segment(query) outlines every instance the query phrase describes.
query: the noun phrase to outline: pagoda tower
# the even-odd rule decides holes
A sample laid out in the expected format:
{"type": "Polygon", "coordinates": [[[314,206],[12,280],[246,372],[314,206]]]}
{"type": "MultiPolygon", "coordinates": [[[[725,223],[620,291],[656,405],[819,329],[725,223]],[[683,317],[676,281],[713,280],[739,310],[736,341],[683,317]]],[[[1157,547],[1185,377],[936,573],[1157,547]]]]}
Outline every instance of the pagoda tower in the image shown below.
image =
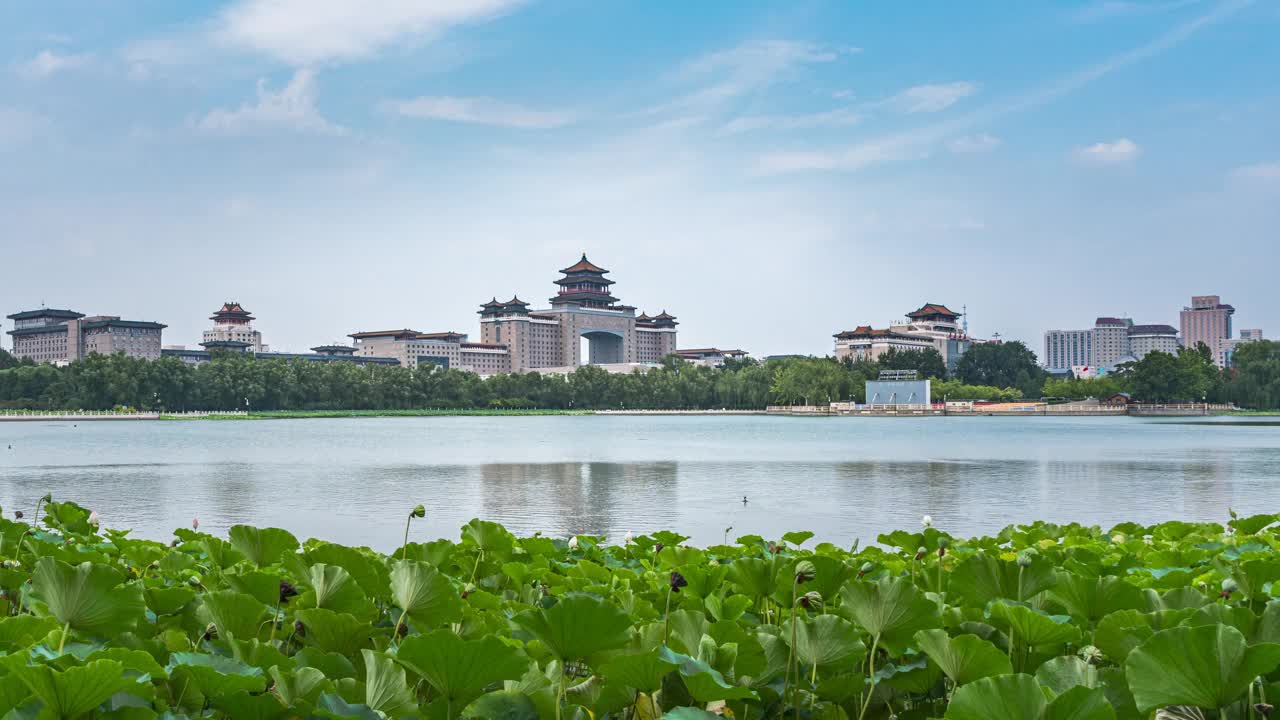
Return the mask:
{"type": "Polygon", "coordinates": [[[209,317],[215,323],[213,328],[204,331],[201,344],[205,346],[230,347],[224,343],[243,343],[246,350],[255,353],[266,352],[269,348],[262,343],[261,333],[252,327],[252,321],[256,319],[238,302],[228,301],[209,317]]]}
{"type": "Polygon", "coordinates": [[[560,287],[558,294],[550,299],[553,308],[571,304],[591,308],[609,308],[619,301],[611,293],[610,287],[614,281],[604,277],[609,271],[590,262],[584,252],[577,263],[559,271],[564,276],[554,282],[560,287]]]}

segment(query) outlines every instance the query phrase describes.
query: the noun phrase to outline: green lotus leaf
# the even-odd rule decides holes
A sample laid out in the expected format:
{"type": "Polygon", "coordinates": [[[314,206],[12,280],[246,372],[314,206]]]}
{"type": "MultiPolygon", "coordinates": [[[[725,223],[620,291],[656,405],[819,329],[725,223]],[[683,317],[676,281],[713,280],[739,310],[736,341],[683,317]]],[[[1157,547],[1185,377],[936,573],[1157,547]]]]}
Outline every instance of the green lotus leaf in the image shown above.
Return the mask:
{"type": "Polygon", "coordinates": [[[462,544],[473,546],[482,551],[487,555],[499,558],[504,558],[509,555],[515,543],[515,537],[500,524],[477,519],[473,519],[462,527],[462,544]]]}
{"type": "Polygon", "coordinates": [[[268,672],[273,681],[274,692],[280,697],[280,701],[289,709],[301,703],[314,704],[328,683],[328,679],[322,671],[313,667],[301,667],[291,671],[282,670],[279,666],[270,668],[268,672]]]}
{"type": "Polygon", "coordinates": [[[786,562],[781,556],[773,556],[769,559],[751,558],[740,558],[729,564],[728,580],[737,586],[740,592],[752,598],[766,597],[774,592],[780,570],[786,562]]]}
{"type": "Polygon", "coordinates": [[[986,677],[1013,673],[1011,664],[1006,654],[990,642],[972,634],[950,637],[945,630],[933,629],[916,632],[915,641],[920,650],[927,654],[958,687],[986,677]]]}
{"type": "Polygon", "coordinates": [[[946,720],[1037,720],[1042,717],[1047,705],[1044,694],[1033,676],[1022,674],[1014,674],[983,678],[964,685],[956,690],[945,714],[946,720]]]}
{"type": "Polygon", "coordinates": [[[631,620],[629,616],[597,596],[583,593],[569,593],[549,608],[525,611],[513,617],[512,621],[544,644],[553,655],[562,660],[585,659],[601,651],[615,649],[627,644],[631,637],[631,620]]]}
{"type": "Polygon", "coordinates": [[[1158,632],[1133,650],[1125,662],[1126,675],[1138,709],[1144,713],[1166,705],[1188,705],[1217,710],[1239,699],[1254,678],[1272,672],[1280,663],[1280,645],[1271,643],[1248,646],[1244,636],[1233,627],[1219,624],[1194,627],[1180,626],[1158,632]]]}
{"type": "Polygon", "coordinates": [[[308,647],[300,650],[294,655],[295,667],[299,669],[304,668],[314,668],[319,670],[328,678],[334,680],[356,677],[356,670],[354,664],[346,657],[338,653],[325,651],[315,647],[308,647]]]}
{"type": "Polygon", "coordinates": [[[1076,686],[1063,693],[1050,702],[1043,716],[1043,720],[1116,720],[1117,712],[1108,701],[1105,693],[1102,689],[1076,686]]]}
{"type": "Polygon", "coordinates": [[[867,651],[857,627],[852,623],[836,615],[821,615],[808,619],[790,618],[783,625],[782,639],[790,645],[794,623],[795,645],[794,650],[801,663],[806,666],[826,666],[842,664],[856,664],[861,662],[867,651]]]}
{"type": "Polygon", "coordinates": [[[45,556],[38,561],[32,579],[34,596],[41,601],[38,610],[39,614],[51,616],[59,623],[92,635],[111,636],[131,630],[144,615],[145,608],[141,586],[135,583],[124,583],[124,577],[112,568],[87,562],[74,566],[45,556]]]}
{"type": "Polygon", "coordinates": [[[1036,646],[1078,642],[1080,635],[1079,629],[1069,623],[1069,618],[1062,616],[1051,616],[1025,606],[996,601],[992,603],[989,608],[991,619],[1024,645],[1036,646]]]}
{"type": "Polygon", "coordinates": [[[662,716],[661,720],[719,720],[720,716],[714,714],[700,708],[686,707],[682,707],[673,709],[662,716]]]}
{"type": "Polygon", "coordinates": [[[427,563],[411,560],[401,560],[394,564],[390,577],[391,596],[395,603],[420,631],[461,620],[462,606],[458,591],[449,578],[427,563]]]}
{"type": "Polygon", "coordinates": [[[351,656],[367,645],[373,629],[370,625],[347,613],[339,613],[321,608],[312,608],[295,611],[295,615],[304,627],[304,642],[325,651],[351,656]]]}
{"type": "Polygon", "coordinates": [[[310,589],[298,601],[298,605],[304,607],[316,607],[359,616],[363,614],[368,607],[368,600],[358,584],[347,570],[337,565],[315,564],[309,568],[310,589]]]}
{"type": "Polygon", "coordinates": [[[64,718],[68,720],[81,716],[96,708],[116,693],[136,684],[135,680],[124,676],[124,665],[113,660],[102,659],[80,666],[68,668],[60,672],[47,665],[21,666],[12,671],[44,705],[40,717],[64,718]]]}
{"type": "Polygon", "coordinates": [[[199,708],[206,702],[215,698],[241,691],[256,693],[262,692],[266,686],[266,679],[261,669],[244,664],[231,658],[199,653],[180,652],[172,654],[165,668],[169,675],[169,686],[175,698],[181,698],[186,707],[199,708]]]}
{"type": "Polygon", "coordinates": [[[1046,689],[1050,697],[1056,697],[1077,686],[1092,687],[1091,667],[1083,660],[1075,656],[1059,656],[1046,661],[1036,670],[1035,677],[1042,687],[1046,689]]]}
{"type": "Polygon", "coordinates": [[[124,647],[113,647],[90,653],[85,659],[86,664],[101,659],[116,661],[120,663],[125,671],[148,676],[152,678],[166,678],[167,674],[164,667],[159,664],[151,654],[145,651],[132,649],[124,647]]]}
{"type": "Polygon", "coordinates": [[[464,720],[539,720],[539,713],[533,701],[522,693],[515,691],[504,690],[488,693],[478,698],[466,707],[460,716],[464,720]]]}
{"type": "Polygon", "coordinates": [[[232,693],[213,699],[210,705],[226,714],[227,717],[239,720],[276,720],[289,714],[289,710],[274,693],[252,694],[242,689],[232,693]]]}
{"type": "Polygon", "coordinates": [[[1030,566],[1020,569],[1015,562],[1003,561],[989,553],[979,553],[963,559],[946,581],[949,595],[953,594],[976,606],[983,606],[994,600],[1003,599],[1029,601],[1032,597],[1054,585],[1056,580],[1052,564],[1044,559],[1035,559],[1030,566]]]}
{"type": "Polygon", "coordinates": [[[228,636],[246,640],[256,637],[260,628],[269,615],[269,608],[250,595],[230,590],[205,593],[202,597],[204,610],[222,638],[228,636]]]}
{"type": "Polygon", "coordinates": [[[171,586],[169,587],[148,587],[144,589],[144,597],[147,608],[157,615],[171,615],[179,613],[189,603],[195,598],[196,594],[192,588],[184,586],[171,586]]]}
{"type": "Polygon", "coordinates": [[[0,619],[0,652],[9,653],[28,647],[42,639],[51,632],[59,628],[58,621],[51,617],[38,617],[30,615],[19,615],[0,619]]]}
{"type": "Polygon", "coordinates": [[[364,661],[366,674],[365,687],[365,705],[382,714],[392,718],[401,716],[416,708],[414,696],[407,684],[404,670],[386,655],[367,649],[361,651],[364,661]]]}
{"type": "Polygon", "coordinates": [[[840,590],[855,573],[855,569],[838,558],[819,555],[814,555],[806,558],[816,569],[815,577],[802,585],[800,589],[801,593],[817,591],[826,602],[833,602],[839,595],[840,590]]]}
{"type": "Polygon", "coordinates": [[[374,598],[385,597],[389,584],[389,572],[382,558],[365,549],[360,549],[329,543],[319,543],[305,551],[306,558],[309,563],[340,567],[347,571],[358,584],[366,596],[374,598]]]}
{"type": "Polygon", "coordinates": [[[258,528],[246,525],[236,525],[229,528],[228,535],[231,544],[251,562],[258,567],[262,567],[278,563],[286,553],[292,554],[298,550],[299,544],[297,540],[291,533],[279,528],[258,528]]]}
{"type": "Polygon", "coordinates": [[[782,540],[791,544],[797,547],[801,546],[805,542],[813,537],[814,533],[810,531],[794,531],[785,533],[782,537],[782,540]]]}
{"type": "Polygon", "coordinates": [[[0,717],[11,717],[18,714],[10,715],[10,711],[31,700],[33,696],[31,689],[22,680],[17,674],[10,673],[0,677],[0,717]]]}
{"type": "Polygon", "coordinates": [[[675,665],[690,695],[699,702],[704,703],[720,700],[730,700],[756,697],[755,692],[746,687],[736,686],[726,681],[721,673],[705,662],[685,654],[676,652],[663,645],[658,651],[659,658],[675,665]]]}
{"type": "Polygon", "coordinates": [[[678,666],[675,663],[661,658],[656,650],[646,653],[619,655],[606,662],[600,669],[601,674],[610,682],[619,683],[646,693],[653,693],[661,688],[663,679],[678,666]]]}
{"type": "Polygon", "coordinates": [[[896,656],[902,653],[917,631],[939,626],[940,613],[936,603],[925,596],[905,578],[895,577],[873,582],[851,581],[841,591],[842,609],[877,642],[896,656]]]}
{"type": "Polygon", "coordinates": [[[1278,516],[1275,514],[1258,514],[1249,517],[1232,519],[1227,524],[1234,529],[1240,535],[1254,535],[1277,521],[1278,516]]]}
{"type": "Polygon", "coordinates": [[[751,597],[744,595],[735,595],[723,596],[712,594],[703,599],[708,614],[718,622],[725,621],[732,622],[738,620],[754,604],[751,597]]]}
{"type": "Polygon", "coordinates": [[[491,635],[475,640],[464,640],[451,630],[439,630],[428,634],[406,637],[397,650],[395,659],[420,675],[445,698],[452,707],[461,707],[479,695],[489,686],[504,680],[519,679],[529,667],[529,660],[524,654],[491,635]]]}
{"type": "Polygon", "coordinates": [[[283,579],[276,568],[267,571],[253,570],[244,570],[224,573],[222,577],[233,590],[253,597],[261,603],[269,607],[274,607],[280,599],[280,584],[283,579]]]}
{"type": "Polygon", "coordinates": [[[359,720],[386,720],[383,716],[365,704],[350,704],[337,693],[327,693],[321,696],[316,708],[317,713],[322,717],[337,718],[355,718],[359,720]]]}
{"type": "Polygon", "coordinates": [[[1157,632],[1180,624],[1189,618],[1195,611],[1189,608],[1181,610],[1165,610],[1152,613],[1144,613],[1137,610],[1121,610],[1108,614],[1098,622],[1093,635],[1093,644],[1114,662],[1122,664],[1132,650],[1157,632]]]}
{"type": "Polygon", "coordinates": [[[1143,609],[1146,603],[1141,589],[1119,577],[1113,576],[1086,577],[1067,572],[1059,572],[1056,585],[1048,593],[1074,617],[1093,622],[1112,612],[1129,609],[1143,609]]]}

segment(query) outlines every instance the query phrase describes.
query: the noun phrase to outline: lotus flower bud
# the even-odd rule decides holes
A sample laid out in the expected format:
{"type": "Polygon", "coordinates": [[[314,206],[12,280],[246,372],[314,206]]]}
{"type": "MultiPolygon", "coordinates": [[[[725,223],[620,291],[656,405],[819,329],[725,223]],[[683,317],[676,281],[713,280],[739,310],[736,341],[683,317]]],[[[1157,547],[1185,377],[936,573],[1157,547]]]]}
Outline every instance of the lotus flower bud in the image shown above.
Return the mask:
{"type": "Polygon", "coordinates": [[[420,504],[414,507],[410,514],[411,516],[419,519],[424,518],[426,513],[424,505],[420,504]]]}
{"type": "Polygon", "coordinates": [[[570,538],[568,542],[568,548],[571,550],[577,550],[579,546],[579,542],[576,535],[570,538]]]}
{"type": "Polygon", "coordinates": [[[460,597],[465,600],[469,595],[477,590],[477,586],[473,583],[467,583],[464,587],[462,591],[460,597]]]}
{"type": "Polygon", "coordinates": [[[1228,598],[1238,590],[1238,584],[1233,578],[1225,578],[1221,584],[1221,598],[1228,598]]]}
{"type": "Polygon", "coordinates": [[[1274,709],[1273,705],[1265,703],[1258,703],[1252,706],[1255,712],[1265,718],[1269,718],[1272,714],[1274,709]]]}
{"type": "Polygon", "coordinates": [[[938,541],[938,556],[940,559],[946,555],[946,551],[950,544],[950,540],[945,537],[941,537],[938,541]]]}
{"type": "Polygon", "coordinates": [[[721,564],[719,560],[714,558],[709,561],[709,565],[713,567],[717,567],[721,564]]]}
{"type": "Polygon", "coordinates": [[[198,530],[200,524],[198,516],[194,516],[191,525],[193,530],[198,530]]]}
{"type": "Polygon", "coordinates": [[[406,624],[401,623],[396,626],[396,633],[397,639],[401,639],[407,636],[408,632],[408,628],[406,624]]]}
{"type": "Polygon", "coordinates": [[[1016,561],[1018,568],[1026,568],[1031,566],[1033,561],[1032,555],[1028,551],[1023,551],[1017,555],[1016,561]]]}
{"type": "Polygon", "coordinates": [[[46,493],[41,499],[42,502],[47,503],[52,502],[52,497],[51,493],[46,493]]]}
{"type": "Polygon", "coordinates": [[[213,623],[209,623],[206,628],[202,636],[202,640],[209,640],[216,639],[218,635],[217,626],[213,623]]]}
{"type": "Polygon", "coordinates": [[[933,527],[933,520],[931,516],[926,514],[922,517],[921,521],[921,525],[923,529],[928,529],[933,527]]]}
{"type": "Polygon", "coordinates": [[[657,554],[663,550],[665,546],[661,542],[654,544],[654,553],[657,554]]]}
{"type": "Polygon", "coordinates": [[[802,607],[808,610],[820,610],[823,605],[823,600],[820,594],[816,591],[809,591],[799,597],[797,602],[802,607]]]}
{"type": "Polygon", "coordinates": [[[187,582],[189,586],[194,587],[201,587],[202,584],[198,576],[193,575],[189,577],[187,582]]]}
{"type": "Polygon", "coordinates": [[[624,545],[629,545],[633,542],[634,538],[632,531],[628,530],[624,537],[624,545]]]}
{"type": "Polygon", "coordinates": [[[283,603],[287,603],[290,598],[298,595],[298,592],[292,584],[282,579],[279,584],[279,602],[283,603]]]}
{"type": "Polygon", "coordinates": [[[922,561],[927,554],[927,548],[922,546],[917,549],[915,557],[915,561],[922,561]]]}
{"type": "Polygon", "coordinates": [[[672,571],[669,578],[669,584],[672,591],[678,593],[681,588],[688,586],[688,581],[682,574],[677,571],[672,571]]]}
{"type": "Polygon", "coordinates": [[[795,584],[801,584],[815,578],[816,574],[816,566],[811,562],[807,560],[802,560],[797,562],[794,569],[795,573],[795,584]]]}
{"type": "Polygon", "coordinates": [[[864,562],[861,567],[857,575],[858,578],[861,578],[869,573],[874,569],[874,565],[869,562],[864,562]]]}
{"type": "Polygon", "coordinates": [[[1117,544],[1125,542],[1125,536],[1121,533],[1115,533],[1110,538],[1112,542],[1117,544]]]}
{"type": "Polygon", "coordinates": [[[1079,655],[1085,662],[1091,665],[1096,665],[1100,663],[1103,658],[1103,654],[1097,646],[1089,645],[1080,650],[1079,655]]]}
{"type": "Polygon", "coordinates": [[[295,620],[293,627],[294,632],[297,636],[302,637],[306,637],[306,628],[304,624],[300,621],[295,620]]]}
{"type": "Polygon", "coordinates": [[[100,522],[99,515],[96,510],[90,513],[87,521],[89,525],[95,528],[99,526],[100,522]]]}

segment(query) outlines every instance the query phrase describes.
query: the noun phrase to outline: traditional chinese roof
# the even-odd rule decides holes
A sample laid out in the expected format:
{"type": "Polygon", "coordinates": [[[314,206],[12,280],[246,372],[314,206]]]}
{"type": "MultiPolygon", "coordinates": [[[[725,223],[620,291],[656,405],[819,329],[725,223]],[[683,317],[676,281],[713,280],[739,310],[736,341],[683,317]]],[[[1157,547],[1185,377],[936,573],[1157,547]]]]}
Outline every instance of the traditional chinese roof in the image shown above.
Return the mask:
{"type": "Polygon", "coordinates": [[[354,354],[355,348],[343,345],[331,344],[333,345],[323,345],[310,348],[313,352],[320,354],[339,355],[349,355],[354,354]]]}
{"type": "Polygon", "coordinates": [[[701,357],[714,355],[733,356],[744,356],[749,353],[740,349],[724,350],[713,348],[682,349],[675,351],[677,355],[692,357],[701,357]]]}
{"type": "Polygon", "coordinates": [[[82,329],[87,329],[109,327],[118,327],[159,330],[166,328],[167,326],[163,324],[155,322],[122,320],[117,318],[106,319],[86,322],[81,325],[82,329]]]}
{"type": "Polygon", "coordinates": [[[216,340],[214,341],[206,341],[199,344],[207,350],[217,349],[238,350],[242,351],[251,346],[250,343],[241,341],[227,340],[216,340]]]}
{"type": "Polygon", "coordinates": [[[405,328],[406,329],[377,331],[359,332],[347,335],[354,339],[359,339],[379,337],[388,337],[415,336],[420,335],[419,331],[405,328]]]}
{"type": "Polygon", "coordinates": [[[643,312],[636,318],[637,322],[645,322],[650,321],[653,319],[645,313],[643,312]]]}
{"type": "Polygon", "coordinates": [[[931,303],[927,303],[920,308],[906,315],[907,318],[917,319],[938,316],[945,316],[954,319],[960,317],[960,314],[952,311],[944,305],[931,303]]]}
{"type": "Polygon", "coordinates": [[[467,335],[451,331],[446,332],[426,333],[417,333],[413,339],[436,340],[443,340],[449,342],[459,342],[466,339],[467,335]]]}
{"type": "Polygon", "coordinates": [[[1149,324],[1147,325],[1136,325],[1129,327],[1128,332],[1131,335],[1153,334],[1170,335],[1176,335],[1179,331],[1175,328],[1166,324],[1149,324]]]}
{"type": "Polygon", "coordinates": [[[652,318],[654,320],[676,320],[675,316],[668,314],[664,309],[661,313],[657,315],[652,318]]]}
{"type": "Polygon", "coordinates": [[[575,273],[598,273],[603,274],[609,271],[590,262],[584,252],[579,260],[576,264],[560,270],[559,272],[566,274],[575,273]]]}
{"type": "Polygon", "coordinates": [[[84,314],[73,311],[48,308],[42,308],[37,310],[24,311],[8,315],[7,318],[14,320],[21,320],[45,317],[64,319],[76,319],[84,317],[84,314]]]}
{"type": "Polygon", "coordinates": [[[242,320],[247,322],[255,319],[249,312],[242,307],[240,303],[232,301],[228,301],[209,318],[213,320],[232,319],[242,320]]]}
{"type": "Polygon", "coordinates": [[[853,329],[840,332],[833,336],[838,339],[849,339],[862,337],[867,338],[883,338],[887,339],[891,338],[915,340],[921,342],[932,342],[928,338],[902,333],[889,329],[874,329],[868,325],[862,325],[853,329]]]}

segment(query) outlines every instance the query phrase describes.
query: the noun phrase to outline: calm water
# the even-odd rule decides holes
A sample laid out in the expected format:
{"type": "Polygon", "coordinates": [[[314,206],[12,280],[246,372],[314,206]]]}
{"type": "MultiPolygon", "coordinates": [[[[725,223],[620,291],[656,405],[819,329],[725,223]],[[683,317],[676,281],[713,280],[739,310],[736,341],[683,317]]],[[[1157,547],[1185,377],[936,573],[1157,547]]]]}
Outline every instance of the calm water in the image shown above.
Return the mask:
{"type": "Polygon", "coordinates": [[[1042,519],[1100,524],[1171,519],[1224,520],[1229,506],[1246,513],[1280,510],[1280,428],[1276,424],[1093,418],[939,418],[567,417],[478,417],[186,422],[0,423],[0,505],[29,512],[46,491],[99,510],[105,524],[163,540],[198,514],[204,529],[221,533],[235,523],[280,526],[300,535],[389,549],[399,544],[406,512],[418,502],[428,506],[428,518],[414,523],[412,538],[456,537],[459,525],[476,516],[501,522],[519,534],[603,534],[618,540],[628,530],[676,529],[703,545],[722,541],[725,528],[775,537],[788,530],[811,529],[822,539],[846,545],[891,529],[916,527],[923,513],[954,534],[992,533],[1007,524],[1042,519]]]}

